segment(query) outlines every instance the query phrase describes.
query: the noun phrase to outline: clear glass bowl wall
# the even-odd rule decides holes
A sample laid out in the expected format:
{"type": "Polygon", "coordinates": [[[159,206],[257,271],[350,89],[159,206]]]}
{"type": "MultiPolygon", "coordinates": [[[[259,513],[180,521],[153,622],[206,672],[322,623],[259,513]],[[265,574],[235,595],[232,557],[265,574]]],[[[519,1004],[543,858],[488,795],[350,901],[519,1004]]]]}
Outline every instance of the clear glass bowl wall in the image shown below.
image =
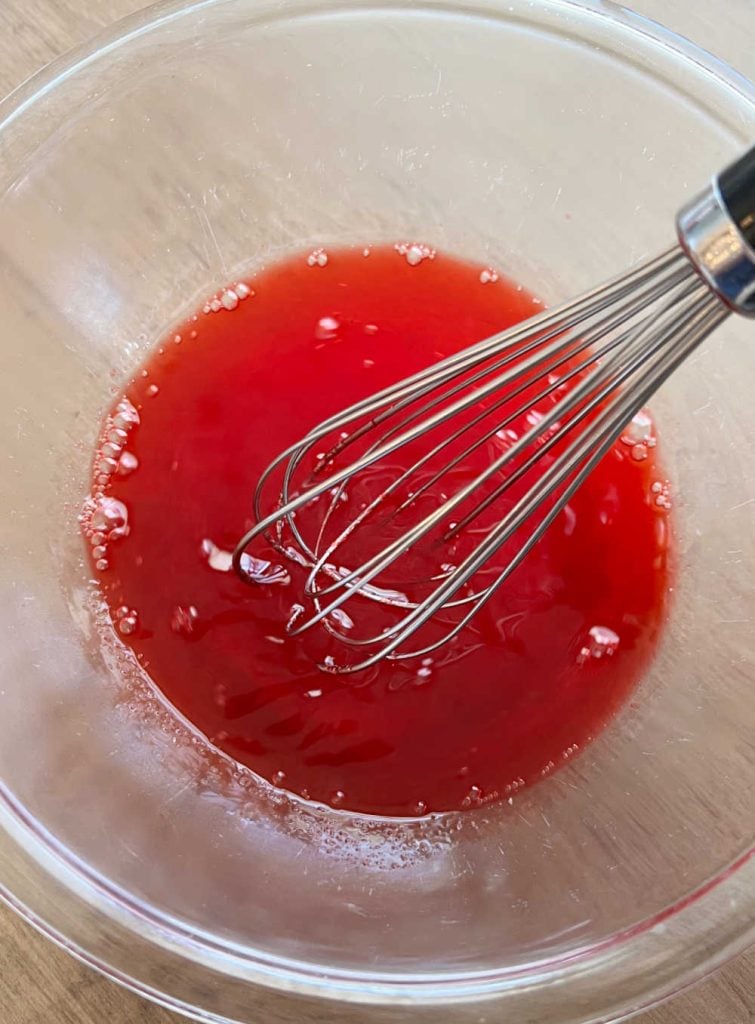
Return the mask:
{"type": "Polygon", "coordinates": [[[98,644],[76,516],[88,486],[89,459],[103,407],[157,338],[216,286],[297,246],[418,239],[505,270],[552,303],[673,242],[674,210],[755,135],[753,87],[699,51],[610,5],[555,2],[380,4],[211,0],[156,8],[29,83],[0,110],[0,249],[2,478],[0,705],[1,866],[6,897],[53,936],[112,975],[168,1005],[214,1020],[256,1020],[262,1011],[302,1021],[314,996],[384,1005],[367,1013],[455,1020],[567,1022],[607,1019],[667,994],[745,944],[753,918],[753,668],[752,621],[755,560],[751,325],[730,322],[664,388],[654,404],[673,482],[681,562],[674,608],[659,656],[631,706],[581,757],[513,803],[431,823],[386,823],[308,808],[282,798],[216,753],[154,694],[124,652],[98,644]]]}

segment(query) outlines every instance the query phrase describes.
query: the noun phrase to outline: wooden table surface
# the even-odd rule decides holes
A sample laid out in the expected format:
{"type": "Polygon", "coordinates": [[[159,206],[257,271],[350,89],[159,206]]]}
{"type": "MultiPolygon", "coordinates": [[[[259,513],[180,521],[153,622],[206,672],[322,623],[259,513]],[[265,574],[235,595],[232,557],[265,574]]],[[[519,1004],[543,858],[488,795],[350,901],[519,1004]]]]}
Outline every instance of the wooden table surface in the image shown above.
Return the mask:
{"type": "MultiPolygon", "coordinates": [[[[179,1017],[134,996],[70,958],[5,908],[0,907],[0,1023],[12,1024],[178,1024],[179,1017]]],[[[145,6],[140,0],[0,0],[0,94],[6,93],[49,60],[123,16],[145,6]]],[[[755,77],[755,52],[751,45],[755,23],[755,0],[719,0],[718,5],[705,0],[630,0],[631,7],[652,15],[717,52],[750,77],[755,77]]],[[[641,1024],[753,1024],[755,1020],[755,948],[691,991],[636,1019],[641,1024]]],[[[359,1009],[354,1009],[354,1023],[359,1023],[359,1009]]]]}

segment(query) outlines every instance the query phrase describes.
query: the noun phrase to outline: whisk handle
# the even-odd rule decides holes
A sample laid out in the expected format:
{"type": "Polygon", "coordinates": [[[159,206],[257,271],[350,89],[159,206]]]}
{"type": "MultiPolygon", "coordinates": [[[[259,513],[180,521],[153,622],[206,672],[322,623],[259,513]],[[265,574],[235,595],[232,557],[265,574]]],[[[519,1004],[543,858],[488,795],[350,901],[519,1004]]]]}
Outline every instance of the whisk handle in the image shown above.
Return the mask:
{"type": "Polygon", "coordinates": [[[725,305],[734,311],[755,318],[755,145],[735,162],[722,171],[707,189],[682,208],[677,217],[677,230],[681,245],[697,272],[725,305]]]}
{"type": "Polygon", "coordinates": [[[748,244],[755,249],[755,144],[740,158],[721,172],[718,178],[718,184],[721,197],[732,219],[748,244]]]}

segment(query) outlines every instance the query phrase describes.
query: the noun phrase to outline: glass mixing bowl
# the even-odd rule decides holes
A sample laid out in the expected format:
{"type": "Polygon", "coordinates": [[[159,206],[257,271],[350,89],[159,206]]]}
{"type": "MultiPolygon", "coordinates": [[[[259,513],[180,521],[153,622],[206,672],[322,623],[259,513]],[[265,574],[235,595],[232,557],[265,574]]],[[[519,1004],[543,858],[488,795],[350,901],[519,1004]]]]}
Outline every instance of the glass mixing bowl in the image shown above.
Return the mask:
{"type": "Polygon", "coordinates": [[[123,650],[100,646],[77,522],[99,418],[112,392],[155,340],[214,287],[294,246],[415,238],[506,270],[550,302],[589,285],[672,241],[675,208],[755,136],[754,88],[712,58],[615,5],[564,0],[431,0],[410,4],[353,0],[201,0],[152,8],[32,80],[0,108],[0,245],[2,481],[0,704],[0,866],[6,899],[70,951],[145,995],[206,1021],[431,1021],[435,1024],[569,1024],[617,1019],[700,977],[753,939],[755,903],[752,796],[755,786],[752,614],[755,561],[752,381],[755,377],[752,324],[730,322],[663,388],[654,405],[673,482],[680,566],[674,607],[658,658],[632,702],[603,736],[551,778],[507,804],[431,821],[390,823],[309,807],[284,798],[213,750],[152,691],[123,650]]]}

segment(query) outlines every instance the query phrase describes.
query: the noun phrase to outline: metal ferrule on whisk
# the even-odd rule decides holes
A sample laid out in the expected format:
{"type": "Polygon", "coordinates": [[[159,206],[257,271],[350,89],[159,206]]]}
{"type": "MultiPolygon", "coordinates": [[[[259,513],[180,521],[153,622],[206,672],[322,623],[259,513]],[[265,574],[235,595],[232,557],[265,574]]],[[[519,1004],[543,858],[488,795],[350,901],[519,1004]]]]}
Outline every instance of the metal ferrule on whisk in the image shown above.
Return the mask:
{"type": "Polygon", "coordinates": [[[682,247],[700,275],[725,304],[735,311],[748,316],[755,316],[755,146],[746,154],[716,177],[705,190],[682,208],[677,217],[677,230],[682,247]]]}

